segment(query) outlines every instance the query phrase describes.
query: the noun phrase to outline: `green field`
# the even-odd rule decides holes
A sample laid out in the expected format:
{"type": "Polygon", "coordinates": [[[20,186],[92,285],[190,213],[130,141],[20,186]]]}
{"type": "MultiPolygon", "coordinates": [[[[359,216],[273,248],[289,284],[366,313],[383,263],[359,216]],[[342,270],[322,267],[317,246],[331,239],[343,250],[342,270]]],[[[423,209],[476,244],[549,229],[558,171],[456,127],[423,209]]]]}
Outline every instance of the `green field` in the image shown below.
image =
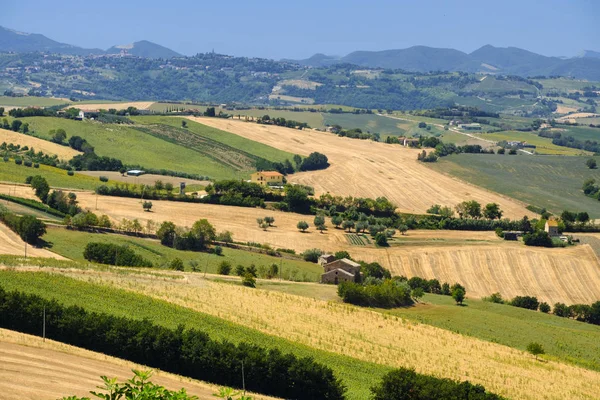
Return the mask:
{"type": "Polygon", "coordinates": [[[566,209],[574,211],[586,211],[594,218],[600,218],[600,202],[585,196],[581,189],[584,181],[589,178],[593,178],[600,183],[600,170],[589,170],[584,162],[591,157],[539,156],[520,155],[516,156],[502,155],[488,155],[460,154],[441,158],[438,162],[427,165],[443,173],[448,173],[466,181],[539,207],[544,207],[555,214],[559,214],[566,209]]]}
{"type": "Polygon", "coordinates": [[[48,107],[59,105],[65,105],[71,102],[65,99],[60,99],[54,98],[26,96],[27,97],[20,97],[0,96],[0,106],[23,107],[29,106],[48,107]]]}
{"type": "Polygon", "coordinates": [[[39,168],[27,167],[23,165],[16,165],[13,160],[6,162],[0,161],[0,181],[10,182],[25,183],[26,177],[34,175],[40,175],[47,179],[50,186],[58,188],[93,190],[98,186],[105,183],[100,182],[99,179],[77,173],[72,176],[68,175],[66,170],[40,164],[39,168]]]}
{"type": "MultiPolygon", "coordinates": [[[[586,368],[600,371],[600,326],[584,323],[569,319],[506,305],[491,303],[476,299],[467,299],[464,307],[457,307],[453,299],[449,296],[426,294],[417,306],[398,308],[390,310],[376,309],[376,311],[423,323],[461,334],[523,350],[532,341],[542,344],[547,354],[557,360],[565,361],[586,368]]],[[[277,291],[328,301],[340,302],[336,287],[332,285],[299,284],[264,281],[259,283],[258,288],[277,291]]]]}
{"type": "Polygon", "coordinates": [[[0,200],[0,204],[4,206],[10,211],[18,215],[31,215],[43,220],[47,220],[54,223],[62,221],[62,218],[35,209],[30,207],[24,206],[20,204],[9,201],[4,200],[0,200]]]}
{"type": "Polygon", "coordinates": [[[301,356],[311,357],[333,369],[335,374],[348,386],[348,399],[364,399],[369,397],[369,388],[392,368],[376,364],[365,362],[352,358],[318,350],[267,334],[205,314],[159,300],[127,291],[76,280],[58,275],[39,272],[18,272],[0,271],[0,285],[6,290],[18,290],[54,299],[66,305],[75,305],[83,307],[89,311],[99,312],[139,319],[147,318],[153,322],[173,329],[180,325],[201,330],[209,334],[212,339],[226,340],[236,343],[243,341],[252,343],[269,348],[275,348],[301,356]]]}
{"type": "Polygon", "coordinates": [[[35,135],[44,139],[50,139],[49,130],[60,128],[66,129],[68,137],[75,135],[83,137],[94,147],[97,154],[116,158],[128,165],[140,165],[145,168],[162,169],[198,174],[216,179],[247,178],[254,169],[254,158],[261,157],[275,161],[280,161],[293,158],[291,154],[248,140],[232,134],[190,122],[188,130],[181,128],[181,121],[177,119],[151,117],[138,117],[136,121],[144,123],[138,126],[111,124],[103,124],[93,121],[78,121],[59,118],[42,117],[22,118],[23,122],[28,122],[35,135]]]}
{"type": "Polygon", "coordinates": [[[560,146],[552,144],[552,139],[541,137],[533,133],[516,131],[508,131],[504,132],[476,135],[474,136],[480,136],[485,139],[497,141],[523,141],[536,146],[536,149],[524,149],[530,151],[534,150],[536,154],[557,155],[580,155],[588,153],[582,150],[560,146]]]}
{"type": "Polygon", "coordinates": [[[402,121],[392,119],[374,114],[350,114],[346,113],[342,114],[324,113],[324,125],[339,125],[346,129],[360,128],[363,132],[378,133],[384,136],[402,136],[406,134],[406,129],[402,125],[402,121]]]}
{"type": "Polygon", "coordinates": [[[166,268],[168,263],[175,258],[183,259],[186,270],[191,271],[188,262],[192,260],[198,261],[201,272],[216,273],[218,265],[223,261],[231,262],[233,268],[240,264],[246,267],[253,263],[259,269],[268,267],[274,263],[281,267],[281,274],[283,279],[310,281],[314,282],[318,280],[323,269],[316,264],[297,260],[284,259],[279,257],[274,257],[263,254],[228,248],[224,248],[222,256],[201,252],[183,251],[174,249],[161,245],[158,241],[114,234],[80,232],[59,228],[49,227],[47,233],[42,238],[51,245],[50,250],[65,257],[77,261],[86,261],[83,257],[83,250],[88,242],[103,242],[129,246],[137,253],[153,262],[154,266],[166,268]]]}
{"type": "MultiPolygon", "coordinates": [[[[582,126],[571,126],[565,127],[561,126],[560,131],[562,137],[572,136],[576,139],[582,141],[593,141],[600,142],[600,129],[582,126]]],[[[582,119],[588,123],[588,124],[593,123],[593,118],[582,119]]],[[[600,123],[600,118],[596,118],[597,122],[595,123],[600,123]]]]}
{"type": "Polygon", "coordinates": [[[571,79],[569,78],[556,78],[552,79],[535,79],[544,86],[544,90],[543,88],[544,93],[553,91],[566,92],[583,89],[581,88],[592,85],[595,83],[588,81],[571,79]]]}

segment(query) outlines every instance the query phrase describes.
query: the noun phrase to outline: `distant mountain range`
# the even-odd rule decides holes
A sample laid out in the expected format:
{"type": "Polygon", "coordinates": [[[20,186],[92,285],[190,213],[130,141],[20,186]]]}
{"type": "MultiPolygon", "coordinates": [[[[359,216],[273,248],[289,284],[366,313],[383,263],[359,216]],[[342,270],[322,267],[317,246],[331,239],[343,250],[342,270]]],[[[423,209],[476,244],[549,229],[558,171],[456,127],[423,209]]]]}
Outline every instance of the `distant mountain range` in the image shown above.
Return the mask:
{"type": "Polygon", "coordinates": [[[85,56],[86,55],[117,54],[124,50],[129,54],[136,56],[148,58],[165,58],[180,57],[180,54],[163,46],[147,41],[141,41],[126,45],[117,45],[112,47],[105,51],[101,49],[89,49],[62,43],[50,39],[43,35],[39,34],[24,33],[1,27],[0,28],[0,52],[14,52],[18,53],[33,52],[43,52],[85,56]]]}
{"type": "Polygon", "coordinates": [[[341,57],[318,54],[303,60],[284,60],[293,61],[305,66],[320,67],[326,67],[336,64],[348,63],[371,68],[401,69],[414,72],[447,71],[482,72],[524,76],[553,75],[570,76],[583,79],[600,80],[600,52],[586,50],[579,57],[570,58],[548,57],[515,47],[501,48],[487,45],[469,54],[453,49],[434,48],[423,46],[415,46],[405,49],[377,51],[356,51],[341,57]]]}
{"type": "MultiPolygon", "coordinates": [[[[425,46],[415,46],[405,49],[377,51],[356,51],[342,57],[317,54],[305,60],[281,60],[288,62],[294,62],[304,66],[325,67],[345,63],[371,68],[401,69],[414,72],[453,71],[492,73],[523,76],[552,76],[557,75],[600,81],[600,52],[585,50],[578,56],[573,58],[555,57],[548,57],[515,47],[501,48],[487,45],[469,54],[455,49],[434,48],[425,46]]],[[[117,54],[124,50],[131,55],[153,59],[178,57],[182,55],[166,47],[147,41],[140,41],[126,45],[116,45],[107,50],[83,48],[55,41],[43,35],[18,32],[0,26],[0,52],[44,52],[75,55],[90,55],[117,54]]]]}

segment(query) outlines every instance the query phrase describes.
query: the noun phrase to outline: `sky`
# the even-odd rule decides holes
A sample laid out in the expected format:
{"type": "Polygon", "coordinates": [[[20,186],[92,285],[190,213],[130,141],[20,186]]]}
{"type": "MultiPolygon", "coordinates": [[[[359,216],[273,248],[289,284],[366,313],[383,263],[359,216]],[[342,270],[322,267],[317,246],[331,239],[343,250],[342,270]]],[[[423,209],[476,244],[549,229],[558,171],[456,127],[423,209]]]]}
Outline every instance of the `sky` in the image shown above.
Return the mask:
{"type": "Polygon", "coordinates": [[[417,45],[458,49],[465,52],[471,52],[486,44],[502,47],[515,46],[548,56],[575,56],[583,49],[600,51],[600,1],[594,0],[498,0],[494,1],[482,0],[357,1],[353,0],[254,1],[150,0],[104,0],[100,2],[65,0],[58,2],[31,0],[26,2],[7,0],[0,11],[0,25],[23,32],[40,33],[54,40],[83,47],[106,49],[114,45],[146,40],[160,44],[186,55],[210,51],[239,56],[251,56],[278,59],[282,58],[303,59],[317,53],[344,55],[356,50],[374,50],[399,49],[417,45]]]}

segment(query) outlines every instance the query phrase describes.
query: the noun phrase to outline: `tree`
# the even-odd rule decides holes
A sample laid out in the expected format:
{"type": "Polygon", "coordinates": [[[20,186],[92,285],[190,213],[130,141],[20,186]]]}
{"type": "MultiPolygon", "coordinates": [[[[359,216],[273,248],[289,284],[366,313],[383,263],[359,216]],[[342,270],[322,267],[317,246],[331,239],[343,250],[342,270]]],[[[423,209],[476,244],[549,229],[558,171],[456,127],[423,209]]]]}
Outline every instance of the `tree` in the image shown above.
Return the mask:
{"type": "Polygon", "coordinates": [[[242,278],[242,285],[247,287],[254,288],[256,287],[256,282],[255,275],[254,275],[249,272],[245,272],[242,278]]]}
{"type": "Polygon", "coordinates": [[[290,211],[305,211],[308,207],[309,203],[308,196],[308,192],[304,188],[299,185],[289,185],[289,184],[285,186],[285,201],[288,205],[290,211]]]}
{"type": "Polygon", "coordinates": [[[163,190],[164,188],[164,182],[163,184],[162,180],[157,180],[154,182],[154,186],[155,190],[159,192],[163,190]]]}
{"type": "Polygon", "coordinates": [[[500,209],[499,205],[495,203],[487,203],[483,212],[484,217],[491,220],[497,219],[501,219],[503,214],[503,213],[500,209]]]}
{"type": "Polygon", "coordinates": [[[408,227],[409,226],[402,224],[398,226],[398,230],[400,231],[402,235],[405,235],[406,231],[407,233],[408,227]]]}
{"type": "Polygon", "coordinates": [[[157,235],[162,244],[166,246],[173,247],[176,235],[176,227],[173,222],[168,221],[164,221],[159,228],[157,235]]]}
{"type": "Polygon", "coordinates": [[[11,130],[17,132],[20,130],[22,123],[22,121],[16,119],[12,121],[11,126],[11,130]]]}
{"type": "Polygon", "coordinates": [[[315,226],[317,230],[319,230],[322,235],[323,231],[327,229],[325,225],[323,224],[319,224],[315,226]]]}
{"type": "Polygon", "coordinates": [[[50,187],[46,179],[39,175],[35,175],[31,180],[31,186],[35,191],[35,195],[44,203],[46,203],[50,189],[50,187]]]}
{"type": "Polygon", "coordinates": [[[524,244],[528,246],[549,247],[553,247],[553,243],[552,239],[546,231],[537,230],[537,231],[523,235],[523,240],[524,244]]]}
{"type": "Polygon", "coordinates": [[[457,304],[462,305],[465,297],[465,292],[464,288],[460,287],[454,287],[451,292],[451,295],[457,304]]]}
{"type": "Polygon", "coordinates": [[[64,140],[66,139],[67,135],[65,130],[60,128],[55,130],[52,130],[48,133],[52,134],[52,138],[51,141],[59,144],[63,144],[64,140]]]}
{"type": "Polygon", "coordinates": [[[323,251],[319,249],[314,248],[312,249],[308,249],[306,250],[301,254],[304,260],[310,262],[317,263],[317,262],[319,258],[323,253],[323,251]]]}
{"type": "Polygon", "coordinates": [[[331,218],[331,223],[336,227],[334,228],[339,228],[339,226],[343,223],[343,219],[341,216],[337,215],[331,218]]]}
{"type": "Polygon", "coordinates": [[[182,120],[181,123],[181,127],[183,128],[187,128],[187,122],[184,120],[182,120]]]}
{"type": "Polygon", "coordinates": [[[549,304],[545,302],[541,302],[539,306],[539,310],[544,313],[549,313],[551,310],[551,308],[549,304]]]}
{"type": "Polygon", "coordinates": [[[572,312],[570,308],[563,303],[555,303],[554,306],[553,312],[556,316],[568,318],[572,316],[572,312]]]}
{"type": "Polygon", "coordinates": [[[271,216],[267,216],[265,217],[264,218],[264,222],[268,224],[268,226],[272,226],[275,220],[275,218],[271,216]]]}
{"type": "Polygon", "coordinates": [[[419,287],[420,288],[416,288],[411,291],[411,297],[417,301],[421,298],[423,297],[424,293],[423,289],[419,287]]]}
{"type": "Polygon", "coordinates": [[[460,203],[455,207],[458,214],[460,218],[468,217],[477,219],[481,217],[481,204],[474,200],[469,201],[464,201],[460,203]]]}
{"type": "Polygon", "coordinates": [[[153,205],[154,204],[150,201],[144,201],[143,204],[143,210],[147,212],[149,212],[151,209],[153,205]]]}
{"type": "Polygon", "coordinates": [[[534,355],[536,360],[538,360],[538,355],[541,355],[546,354],[542,345],[536,342],[532,342],[527,345],[526,349],[530,354],[534,355]]]}
{"type": "Polygon", "coordinates": [[[223,261],[218,265],[217,272],[218,274],[223,275],[229,275],[232,269],[231,263],[228,261],[223,261]]]}
{"type": "Polygon", "coordinates": [[[165,190],[167,191],[168,195],[171,195],[174,189],[173,184],[169,182],[168,181],[165,185],[165,190]]]}
{"type": "Polygon", "coordinates": [[[262,218],[257,218],[256,221],[259,227],[263,227],[262,226],[264,222],[264,219],[262,218]]]}
{"type": "Polygon", "coordinates": [[[572,223],[575,222],[577,215],[575,212],[567,211],[569,210],[564,210],[561,214],[561,220],[564,222],[568,222],[572,223]]]}
{"type": "Polygon", "coordinates": [[[206,219],[202,219],[195,222],[191,228],[190,233],[196,242],[196,246],[201,249],[206,247],[206,244],[210,243],[215,239],[216,233],[215,229],[206,219]]]}
{"type": "Polygon", "coordinates": [[[4,107],[0,107],[0,117],[4,115],[5,108],[4,107]]]}
{"type": "Polygon", "coordinates": [[[221,242],[228,243],[232,243],[233,241],[233,236],[231,232],[229,231],[223,231],[217,235],[215,240],[221,242]]]}
{"type": "Polygon", "coordinates": [[[235,271],[235,273],[236,275],[241,277],[242,276],[245,274],[246,270],[243,265],[237,265],[235,271]]]}
{"type": "Polygon", "coordinates": [[[270,265],[267,271],[266,276],[268,279],[272,279],[272,278],[277,276],[279,272],[279,268],[277,264],[274,263],[270,265]]]}
{"type": "Polygon", "coordinates": [[[537,298],[532,296],[516,296],[510,303],[512,306],[529,309],[534,311],[538,309],[539,305],[539,302],[537,298]]]}
{"type": "Polygon", "coordinates": [[[35,244],[39,238],[46,233],[46,225],[35,217],[30,215],[25,215],[19,218],[17,230],[22,240],[30,244],[35,244]]]}
{"type": "Polygon", "coordinates": [[[576,221],[581,223],[584,224],[590,220],[590,217],[588,213],[586,212],[579,212],[576,217],[576,221]]]}
{"type": "Polygon", "coordinates": [[[344,220],[342,224],[343,229],[348,231],[349,232],[355,225],[354,221],[350,220],[344,220]]]}
{"type": "Polygon", "coordinates": [[[336,260],[342,259],[344,258],[352,260],[350,259],[352,259],[350,255],[347,251],[343,250],[345,251],[339,251],[335,252],[334,256],[336,260]]]}
{"type": "Polygon", "coordinates": [[[302,158],[300,155],[296,154],[293,157],[294,165],[295,163],[296,170],[300,170],[300,169],[302,162],[302,158]]]}
{"type": "Polygon", "coordinates": [[[308,228],[309,226],[307,222],[303,221],[299,221],[297,224],[297,228],[303,232],[305,232],[308,228]]]}
{"type": "Polygon", "coordinates": [[[591,158],[586,161],[586,166],[590,169],[596,169],[597,165],[597,163],[595,159],[591,158]]]}
{"type": "Polygon", "coordinates": [[[388,242],[386,234],[382,232],[378,232],[375,236],[375,241],[377,246],[383,247],[387,247],[388,246],[388,242]]]}
{"type": "Polygon", "coordinates": [[[325,218],[323,216],[319,215],[317,215],[316,217],[315,215],[313,222],[315,226],[324,225],[325,223],[325,218]]]}

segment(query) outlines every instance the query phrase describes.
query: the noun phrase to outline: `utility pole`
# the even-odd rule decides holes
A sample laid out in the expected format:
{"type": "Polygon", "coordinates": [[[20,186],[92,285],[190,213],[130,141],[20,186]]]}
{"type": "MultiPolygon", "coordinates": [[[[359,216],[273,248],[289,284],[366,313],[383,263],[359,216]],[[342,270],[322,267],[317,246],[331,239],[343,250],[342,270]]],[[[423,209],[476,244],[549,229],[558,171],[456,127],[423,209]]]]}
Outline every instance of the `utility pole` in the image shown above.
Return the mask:
{"type": "Polygon", "coordinates": [[[46,308],[44,305],[43,314],[43,342],[45,342],[46,332],[46,321],[45,323],[46,315],[46,308]]]}
{"type": "Polygon", "coordinates": [[[244,395],[246,394],[245,383],[244,367],[244,363],[242,359],[242,379],[243,391],[244,395]]]}
{"type": "Polygon", "coordinates": [[[25,256],[25,260],[27,257],[27,243],[25,240],[25,250],[24,252],[25,256]]]}
{"type": "Polygon", "coordinates": [[[98,208],[98,193],[96,189],[96,195],[95,210],[99,209],[98,208]]]}

